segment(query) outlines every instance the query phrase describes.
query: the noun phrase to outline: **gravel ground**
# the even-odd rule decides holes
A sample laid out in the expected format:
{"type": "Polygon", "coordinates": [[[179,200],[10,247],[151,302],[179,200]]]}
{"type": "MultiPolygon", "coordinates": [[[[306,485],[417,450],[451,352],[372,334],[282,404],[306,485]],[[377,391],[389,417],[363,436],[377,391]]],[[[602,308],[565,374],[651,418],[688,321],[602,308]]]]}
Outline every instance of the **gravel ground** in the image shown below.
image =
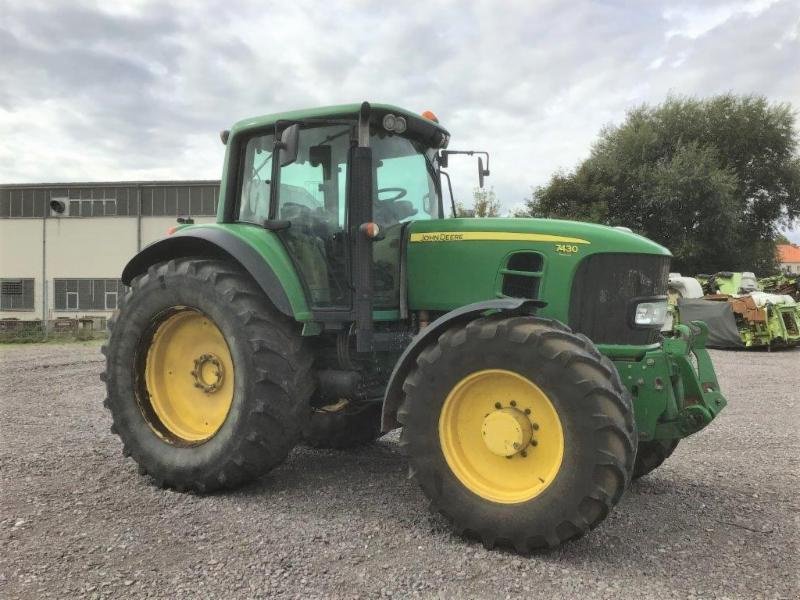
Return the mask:
{"type": "Polygon", "coordinates": [[[138,474],[134,462],[121,456],[121,442],[109,433],[110,417],[100,405],[105,392],[97,377],[103,365],[97,344],[0,346],[0,597],[321,597],[642,598],[800,598],[798,546],[800,457],[800,401],[800,350],[777,352],[713,352],[713,357],[730,405],[707,430],[683,442],[666,465],[633,485],[613,515],[595,532],[554,552],[525,559],[502,551],[489,551],[451,535],[445,522],[427,511],[427,503],[414,482],[406,480],[406,464],[392,435],[365,450],[342,452],[297,449],[285,465],[243,490],[203,497],[155,489],[138,474]]]}

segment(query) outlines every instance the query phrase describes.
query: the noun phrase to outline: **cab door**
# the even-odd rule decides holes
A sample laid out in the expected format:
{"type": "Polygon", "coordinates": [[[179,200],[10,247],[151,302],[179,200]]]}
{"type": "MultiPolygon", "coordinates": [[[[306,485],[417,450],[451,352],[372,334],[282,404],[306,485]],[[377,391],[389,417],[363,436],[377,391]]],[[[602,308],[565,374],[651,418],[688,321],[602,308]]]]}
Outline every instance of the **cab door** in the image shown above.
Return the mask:
{"type": "Polygon", "coordinates": [[[347,159],[352,127],[348,125],[324,125],[300,129],[297,159],[290,164],[280,167],[278,189],[272,190],[271,176],[273,172],[272,155],[274,148],[274,138],[272,134],[251,138],[247,143],[244,155],[244,177],[240,207],[240,219],[261,223],[268,219],[274,222],[286,221],[289,225],[277,231],[295,265],[306,290],[309,303],[314,311],[349,311],[351,305],[346,224],[346,195],[347,159]]]}

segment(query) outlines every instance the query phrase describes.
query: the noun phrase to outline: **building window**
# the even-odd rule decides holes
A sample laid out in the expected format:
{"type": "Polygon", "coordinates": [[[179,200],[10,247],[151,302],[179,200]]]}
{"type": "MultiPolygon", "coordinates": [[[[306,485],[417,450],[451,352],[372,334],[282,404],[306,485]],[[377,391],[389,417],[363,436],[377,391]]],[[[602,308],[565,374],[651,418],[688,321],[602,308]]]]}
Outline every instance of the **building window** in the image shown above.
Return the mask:
{"type": "Polygon", "coordinates": [[[34,278],[21,278],[17,279],[9,278],[0,279],[0,310],[15,311],[34,311],[34,278]]]}
{"type": "Polygon", "coordinates": [[[69,199],[69,216],[73,217],[112,216],[118,216],[116,199],[69,199]]]}
{"type": "Polygon", "coordinates": [[[141,191],[142,199],[142,216],[212,216],[216,214],[218,202],[219,185],[199,185],[197,186],[153,186],[143,187],[141,191]]]}
{"type": "Polygon", "coordinates": [[[77,278],[75,279],[54,279],[54,309],[58,311],[79,311],[102,310],[113,310],[117,308],[118,296],[126,288],[118,279],[99,279],[77,278]]]}

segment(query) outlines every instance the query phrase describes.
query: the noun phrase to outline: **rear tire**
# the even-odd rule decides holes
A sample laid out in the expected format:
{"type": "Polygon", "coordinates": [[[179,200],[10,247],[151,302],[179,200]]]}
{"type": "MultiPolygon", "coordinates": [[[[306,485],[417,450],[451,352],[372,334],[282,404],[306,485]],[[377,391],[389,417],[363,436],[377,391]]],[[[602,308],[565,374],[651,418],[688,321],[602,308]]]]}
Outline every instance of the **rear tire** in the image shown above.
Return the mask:
{"type": "Polygon", "coordinates": [[[108,397],[105,403],[113,418],[112,431],[122,439],[124,455],[133,457],[143,474],[149,474],[157,485],[201,492],[233,487],[258,477],[281,463],[299,438],[302,419],[307,415],[309,398],[313,390],[312,359],[295,324],[277,311],[249,275],[235,264],[218,260],[182,258],[155,265],[134,280],[113,322],[109,344],[102,349],[108,358],[103,378],[107,384],[108,397]]]}
{"type": "Polygon", "coordinates": [[[522,553],[544,548],[553,548],[588,531],[603,521],[629,484],[635,456],[636,429],[630,395],[623,393],[617,370],[604,359],[591,342],[556,321],[532,317],[488,318],[452,327],[421,353],[404,386],[405,397],[397,418],[403,425],[401,444],[409,455],[411,475],[416,478],[434,508],[450,520],[457,534],[480,539],[485,546],[507,545],[522,553]],[[517,445],[498,444],[494,431],[519,431],[533,432],[529,445],[507,458],[517,445]],[[526,417],[541,426],[528,430],[526,417]],[[558,459],[556,446],[561,443],[562,457],[558,459]],[[535,470],[540,483],[530,477],[535,470]],[[493,429],[499,420],[506,424],[493,429]]]}
{"type": "Polygon", "coordinates": [[[633,479],[637,479],[648,474],[663,464],[672,454],[677,447],[680,440],[654,440],[639,443],[637,453],[633,474],[633,479]]]}
{"type": "Polygon", "coordinates": [[[380,402],[370,402],[359,404],[348,403],[336,409],[336,404],[324,407],[313,407],[308,421],[303,433],[303,442],[309,446],[322,449],[345,449],[361,446],[372,443],[381,436],[381,416],[382,406],[380,402]]]}

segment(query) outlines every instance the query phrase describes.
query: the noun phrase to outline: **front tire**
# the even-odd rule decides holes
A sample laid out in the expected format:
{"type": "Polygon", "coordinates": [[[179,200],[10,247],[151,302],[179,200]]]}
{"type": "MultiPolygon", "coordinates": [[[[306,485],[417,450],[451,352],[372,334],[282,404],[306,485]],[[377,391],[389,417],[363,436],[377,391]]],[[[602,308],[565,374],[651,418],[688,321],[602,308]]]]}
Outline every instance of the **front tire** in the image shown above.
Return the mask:
{"type": "Polygon", "coordinates": [[[308,410],[308,400],[313,390],[310,356],[295,325],[277,311],[245,271],[226,261],[184,258],[158,264],[134,280],[113,323],[111,336],[104,352],[108,358],[104,377],[109,395],[105,403],[113,418],[112,430],[123,442],[123,454],[132,456],[142,472],[151,476],[158,485],[200,492],[233,487],[260,476],[281,463],[299,438],[300,426],[308,410]]]}
{"type": "Polygon", "coordinates": [[[486,318],[451,328],[422,353],[404,385],[405,398],[397,416],[403,427],[401,442],[409,456],[411,472],[435,508],[451,521],[456,533],[480,539],[485,546],[504,545],[523,553],[542,548],[553,548],[597,526],[620,499],[630,480],[634,462],[636,433],[630,396],[624,393],[617,372],[585,337],[575,334],[557,322],[536,317],[486,318]]]}

